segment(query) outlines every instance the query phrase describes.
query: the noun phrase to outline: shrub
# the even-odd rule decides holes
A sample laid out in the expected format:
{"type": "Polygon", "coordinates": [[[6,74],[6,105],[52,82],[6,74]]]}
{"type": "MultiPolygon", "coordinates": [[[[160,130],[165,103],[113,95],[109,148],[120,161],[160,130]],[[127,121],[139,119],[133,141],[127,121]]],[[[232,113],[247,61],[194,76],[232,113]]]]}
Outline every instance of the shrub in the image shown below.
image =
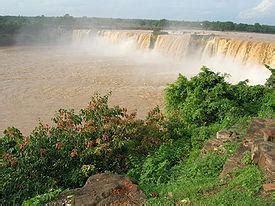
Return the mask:
{"type": "Polygon", "coordinates": [[[237,170],[234,175],[234,179],[232,179],[229,183],[229,188],[245,191],[251,195],[255,195],[259,191],[262,186],[262,184],[264,181],[265,180],[263,175],[262,173],[256,165],[249,165],[245,167],[245,168],[237,170]]]}
{"type": "Polygon", "coordinates": [[[64,192],[60,189],[57,190],[51,191],[49,191],[49,192],[42,195],[39,195],[35,197],[25,201],[22,204],[22,206],[38,206],[43,205],[53,200],[62,192],[64,192]]]}
{"type": "Polygon", "coordinates": [[[130,170],[128,174],[135,177],[138,181],[140,186],[142,186],[145,190],[159,184],[166,183],[170,179],[171,173],[172,168],[177,164],[182,161],[189,155],[190,145],[183,140],[178,140],[169,144],[165,144],[161,145],[157,151],[153,154],[147,156],[145,160],[140,166],[130,170]]]}
{"type": "Polygon", "coordinates": [[[226,187],[222,190],[218,192],[211,197],[206,199],[205,203],[209,205],[215,205],[219,204],[226,205],[260,205],[270,205],[271,201],[267,196],[266,199],[259,198],[258,193],[265,179],[263,175],[257,166],[253,165],[249,165],[244,168],[239,169],[234,173],[232,178],[226,183],[226,187]]]}
{"type": "Polygon", "coordinates": [[[234,85],[227,83],[225,79],[226,75],[222,75],[213,72],[204,67],[203,67],[201,72],[196,76],[189,80],[180,74],[176,81],[168,86],[165,91],[165,100],[166,114],[172,121],[177,123],[173,129],[174,134],[187,134],[192,140],[192,146],[196,145],[201,146],[203,142],[211,137],[211,134],[213,134],[219,130],[230,127],[237,123],[250,117],[255,117],[260,114],[264,117],[269,117],[274,115],[274,110],[271,95],[275,96],[271,88],[259,85],[255,86],[249,86],[247,80],[234,85]]]}
{"type": "Polygon", "coordinates": [[[28,137],[24,137],[17,128],[9,128],[4,132],[4,136],[1,140],[1,153],[3,157],[3,162],[1,166],[1,174],[3,174],[3,187],[1,187],[2,204],[20,203],[24,200],[48,191],[53,188],[71,188],[78,187],[84,184],[88,176],[99,172],[110,171],[122,174],[128,171],[130,164],[129,156],[135,156],[141,158],[151,153],[160,145],[167,141],[168,136],[165,127],[165,119],[158,108],[154,109],[145,120],[137,120],[135,114],[129,114],[126,109],[118,107],[109,107],[108,102],[109,95],[103,96],[96,95],[92,99],[88,106],[77,114],[72,110],[59,110],[53,120],[54,126],[45,125],[41,123],[28,137]]]}

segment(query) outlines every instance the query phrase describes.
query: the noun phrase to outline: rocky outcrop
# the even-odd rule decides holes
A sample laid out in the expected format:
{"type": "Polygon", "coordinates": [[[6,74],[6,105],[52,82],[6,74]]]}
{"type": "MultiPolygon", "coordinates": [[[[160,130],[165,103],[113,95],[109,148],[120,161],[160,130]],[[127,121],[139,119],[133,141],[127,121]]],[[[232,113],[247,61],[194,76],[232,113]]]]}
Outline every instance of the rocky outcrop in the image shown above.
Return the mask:
{"type": "Polygon", "coordinates": [[[247,145],[251,151],[253,163],[257,164],[265,173],[269,178],[270,182],[275,182],[275,120],[269,119],[257,119],[252,122],[252,123],[247,133],[247,145]]]}
{"type": "MultiPolygon", "coordinates": [[[[232,157],[228,159],[224,166],[223,170],[220,176],[222,178],[226,177],[229,174],[236,168],[240,168],[244,166],[241,160],[246,151],[251,154],[251,158],[253,163],[258,165],[260,169],[264,172],[268,179],[268,182],[272,184],[267,184],[266,188],[273,188],[275,181],[275,124],[275,120],[271,119],[254,119],[251,124],[247,131],[246,135],[242,142],[240,146],[232,157]]],[[[219,132],[217,135],[217,141],[219,138],[219,132]]]]}
{"type": "Polygon", "coordinates": [[[274,190],[275,176],[275,120],[271,119],[254,119],[249,127],[245,136],[241,141],[236,133],[231,132],[227,131],[218,132],[216,138],[208,141],[202,150],[202,154],[212,151],[217,151],[223,148],[225,142],[232,141],[240,141],[240,145],[235,154],[228,159],[224,165],[223,170],[220,175],[220,178],[223,179],[227,176],[231,174],[236,168],[241,168],[245,166],[245,164],[242,160],[245,155],[251,154],[251,159],[253,163],[258,165],[259,167],[265,174],[268,179],[266,184],[263,187],[265,191],[270,191],[274,190]]]}
{"type": "Polygon", "coordinates": [[[209,140],[204,146],[201,152],[202,156],[203,155],[209,152],[213,151],[217,151],[223,147],[224,143],[232,141],[239,139],[239,135],[237,133],[229,131],[221,131],[217,133],[216,138],[212,139],[209,140]]]}
{"type": "MultiPolygon", "coordinates": [[[[234,132],[228,131],[221,131],[217,133],[216,138],[210,140],[206,143],[201,152],[201,155],[204,155],[210,152],[221,151],[225,150],[224,149],[224,144],[228,142],[237,141],[241,142],[240,139],[240,135],[234,132]]],[[[223,179],[229,174],[232,173],[235,168],[239,168],[243,166],[241,162],[242,157],[243,153],[247,151],[247,148],[241,145],[233,156],[227,160],[223,167],[223,170],[220,175],[220,178],[223,179]]]]}
{"type": "Polygon", "coordinates": [[[220,178],[223,179],[230,174],[237,168],[241,168],[245,166],[242,162],[243,154],[245,154],[246,150],[247,152],[248,150],[245,146],[241,145],[240,146],[237,150],[235,154],[226,161],[223,167],[223,169],[220,175],[220,178]]]}
{"type": "Polygon", "coordinates": [[[77,189],[61,194],[57,200],[46,205],[50,206],[75,205],[75,206],[82,205],[110,205],[114,206],[131,205],[143,205],[146,200],[144,193],[139,189],[137,185],[133,183],[130,179],[122,176],[116,175],[109,173],[105,173],[99,174],[93,176],[88,179],[84,187],[77,189]]]}

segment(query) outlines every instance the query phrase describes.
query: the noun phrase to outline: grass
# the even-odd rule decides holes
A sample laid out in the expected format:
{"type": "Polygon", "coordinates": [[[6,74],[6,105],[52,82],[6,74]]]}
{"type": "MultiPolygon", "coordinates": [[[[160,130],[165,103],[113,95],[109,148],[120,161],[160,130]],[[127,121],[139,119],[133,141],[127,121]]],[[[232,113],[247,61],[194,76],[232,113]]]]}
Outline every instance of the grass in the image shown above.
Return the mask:
{"type": "Polygon", "coordinates": [[[226,160],[234,153],[239,144],[237,141],[225,144],[223,151],[211,152],[202,157],[199,150],[194,150],[187,160],[181,162],[173,168],[171,170],[171,179],[167,183],[151,185],[147,189],[145,185],[143,188],[146,191],[149,198],[148,205],[172,205],[177,204],[182,205],[186,205],[190,204],[195,205],[237,205],[271,205],[271,198],[263,198],[260,194],[261,187],[265,180],[264,176],[257,166],[252,164],[247,164],[244,168],[235,170],[229,179],[221,180],[219,177],[220,173],[226,160]],[[152,197],[151,193],[156,194],[156,197],[152,197]]]}

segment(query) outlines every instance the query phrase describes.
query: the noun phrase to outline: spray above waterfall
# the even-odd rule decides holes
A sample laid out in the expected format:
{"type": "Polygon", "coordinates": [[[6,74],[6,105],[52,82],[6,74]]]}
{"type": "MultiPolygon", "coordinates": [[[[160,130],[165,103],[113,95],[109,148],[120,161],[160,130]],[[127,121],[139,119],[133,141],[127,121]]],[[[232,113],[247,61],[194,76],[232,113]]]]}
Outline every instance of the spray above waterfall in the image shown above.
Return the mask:
{"type": "Polygon", "coordinates": [[[136,61],[150,60],[151,61],[162,61],[166,63],[171,62],[178,65],[175,71],[190,77],[197,74],[202,66],[206,66],[215,71],[230,74],[229,81],[234,83],[248,79],[251,84],[263,84],[270,74],[269,70],[265,69],[264,64],[275,66],[275,44],[272,42],[265,42],[253,40],[247,40],[239,38],[232,38],[222,37],[207,33],[187,32],[180,34],[175,34],[155,35],[149,31],[102,31],[95,33],[90,30],[73,30],[73,44],[84,46],[87,51],[97,49],[99,54],[110,55],[126,56],[136,61]],[[261,75],[258,75],[260,71],[261,75]]]}

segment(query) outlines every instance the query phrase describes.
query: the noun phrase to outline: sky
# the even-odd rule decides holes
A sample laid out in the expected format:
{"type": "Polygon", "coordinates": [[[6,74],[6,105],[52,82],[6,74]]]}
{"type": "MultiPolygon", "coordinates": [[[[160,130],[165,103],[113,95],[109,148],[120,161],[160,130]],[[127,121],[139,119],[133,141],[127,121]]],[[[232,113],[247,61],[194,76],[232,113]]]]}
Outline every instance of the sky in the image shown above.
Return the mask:
{"type": "Polygon", "coordinates": [[[13,15],[36,16],[40,15],[51,16],[62,16],[67,13],[73,16],[103,17],[124,18],[160,19],[183,20],[202,21],[200,20],[219,21],[230,21],[248,23],[256,23],[275,25],[275,0],[0,0],[0,15],[13,15]]]}

